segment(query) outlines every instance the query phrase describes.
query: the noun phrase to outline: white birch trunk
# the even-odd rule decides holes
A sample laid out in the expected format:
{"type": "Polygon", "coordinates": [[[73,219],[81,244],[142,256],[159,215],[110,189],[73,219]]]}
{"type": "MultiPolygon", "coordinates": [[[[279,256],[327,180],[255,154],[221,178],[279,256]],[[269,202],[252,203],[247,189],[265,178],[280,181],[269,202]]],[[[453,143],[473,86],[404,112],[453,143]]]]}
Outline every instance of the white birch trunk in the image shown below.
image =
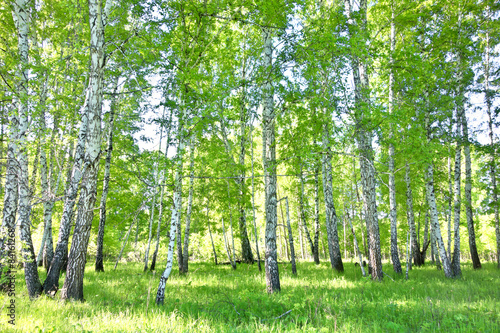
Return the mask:
{"type": "Polygon", "coordinates": [[[252,209],[253,223],[255,240],[257,257],[258,263],[259,273],[262,269],[261,266],[261,262],[259,249],[258,242],[258,235],[256,223],[255,202],[255,196],[254,175],[254,158],[253,151],[254,153],[253,146],[253,134],[252,136],[253,129],[253,125],[252,123],[250,131],[251,151],[251,167],[252,177],[251,181],[252,191],[252,209]]]}
{"type": "Polygon", "coordinates": [[[190,142],[190,178],[188,200],[188,204],[186,213],[186,217],[184,239],[184,244],[182,256],[183,257],[182,262],[182,273],[188,273],[189,249],[189,241],[191,218],[193,198],[194,176],[194,147],[195,139],[192,135],[190,142]]]}
{"type": "Polygon", "coordinates": [[[434,182],[433,165],[431,161],[427,167],[425,178],[426,178],[426,192],[427,200],[429,208],[430,216],[430,220],[432,227],[432,232],[436,240],[438,247],[439,255],[441,259],[445,276],[449,278],[453,277],[453,273],[451,268],[451,264],[448,257],[446,252],[444,243],[441,234],[439,222],[438,218],[438,214],[434,191],[434,182]]]}
{"type": "MultiPolygon", "coordinates": [[[[106,152],[105,166],[104,171],[103,188],[100,203],[100,208],[98,232],[96,257],[95,264],[95,271],[100,272],[104,272],[103,259],[104,238],[104,234],[106,219],[106,203],[109,190],[110,173],[113,144],[114,119],[116,106],[116,96],[118,85],[119,75],[115,79],[112,99],[111,102],[109,119],[108,140],[106,152]]],[[[107,1],[111,3],[111,0],[107,1]]]]}
{"type": "Polygon", "coordinates": [[[292,270],[292,274],[297,275],[296,263],[295,256],[295,252],[294,243],[290,219],[289,206],[288,197],[285,198],[286,203],[286,207],[287,225],[289,241],[291,258],[292,270]]]}
{"type": "Polygon", "coordinates": [[[460,137],[461,119],[462,114],[457,109],[456,121],[457,131],[456,129],[457,139],[455,157],[454,182],[454,249],[453,256],[450,251],[449,255],[452,256],[452,262],[451,262],[453,274],[456,276],[461,276],[460,259],[460,224],[461,202],[461,150],[462,146],[460,137]]]}
{"type": "MultiPolygon", "coordinates": [[[[18,125],[16,140],[18,147],[16,159],[19,164],[17,179],[18,183],[11,185],[19,187],[19,217],[20,239],[22,243],[22,248],[21,253],[24,264],[25,279],[29,297],[32,298],[38,297],[42,291],[42,286],[39,279],[36,260],[31,235],[30,225],[31,195],[29,185],[28,166],[27,143],[28,119],[28,74],[29,28],[30,24],[29,19],[29,1],[25,0],[17,0],[14,4],[14,12],[13,14],[18,33],[18,49],[20,61],[20,67],[17,72],[18,89],[19,95],[13,99],[17,107],[17,115],[18,125]]],[[[6,226],[10,235],[9,225],[6,226]]],[[[5,203],[11,205],[10,201],[5,203]]]]}
{"type": "MultiPolygon", "coordinates": [[[[311,252],[312,257],[317,257],[314,255],[316,252],[315,246],[309,232],[306,220],[306,217],[304,201],[304,187],[303,168],[301,163],[300,170],[300,181],[301,185],[300,194],[300,199],[299,203],[300,209],[300,214],[303,228],[305,233],[306,239],[308,242],[310,246],[311,252]]],[[[320,262],[316,262],[317,265],[320,262]]]]}
{"type": "MultiPolygon", "coordinates": [[[[364,121],[365,116],[369,114],[369,81],[366,66],[366,59],[361,58],[352,53],[351,58],[353,71],[355,98],[355,124],[357,131],[357,135],[356,140],[358,144],[363,195],[363,203],[368,235],[370,265],[372,268],[372,278],[379,281],[383,278],[381,258],[381,251],[377,209],[376,200],[376,190],[374,160],[374,151],[372,145],[372,133],[367,130],[364,121]]],[[[358,27],[362,34],[367,33],[367,0],[360,0],[359,6],[358,27]]],[[[346,11],[348,15],[349,36],[352,41],[354,34],[353,25],[351,16],[352,12],[350,0],[345,0],[346,11]]]]}
{"type": "MultiPolygon", "coordinates": [[[[494,219],[497,250],[497,268],[500,269],[500,217],[498,196],[496,178],[496,165],[495,161],[496,155],[494,133],[494,116],[492,112],[493,101],[492,100],[493,91],[490,90],[489,79],[490,81],[490,35],[488,29],[486,34],[485,63],[484,69],[485,81],[484,85],[485,93],[485,100],[487,109],[490,144],[490,169],[489,171],[491,180],[492,192],[492,198],[494,214],[494,219]]],[[[490,14],[490,10],[488,6],[487,11],[488,15],[490,14]]]]}
{"type": "Polygon", "coordinates": [[[210,238],[213,252],[215,265],[219,264],[218,263],[217,259],[217,255],[213,239],[213,236],[211,231],[210,224],[209,212],[208,199],[207,202],[206,210],[207,214],[207,224],[210,238]]]}
{"type": "Polygon", "coordinates": [[[165,296],[166,283],[172,270],[174,250],[176,245],[176,241],[178,221],[181,219],[182,199],[182,175],[183,165],[182,160],[184,147],[183,130],[183,111],[184,113],[183,106],[181,106],[180,114],[178,118],[179,123],[177,137],[178,143],[176,161],[176,165],[175,184],[173,196],[173,204],[171,212],[171,218],[169,238],[169,242],[166,267],[160,279],[156,299],[156,305],[163,305],[165,296]]]}
{"type": "MultiPolygon", "coordinates": [[[[394,163],[395,150],[393,142],[392,142],[394,135],[393,136],[394,127],[391,122],[390,126],[389,143],[389,188],[390,214],[391,228],[390,226],[391,236],[391,257],[394,271],[399,274],[403,273],[398,252],[397,235],[397,208],[396,195],[395,172],[395,161],[394,163]]],[[[394,5],[392,3],[391,14],[390,45],[390,62],[389,85],[389,114],[393,115],[394,109],[394,71],[393,67],[394,63],[393,55],[395,48],[395,38],[394,5]]]]}
{"type": "Polygon", "coordinates": [[[471,163],[470,144],[468,136],[468,126],[467,119],[465,114],[464,105],[459,106],[462,110],[462,134],[464,142],[465,168],[465,176],[466,176],[464,189],[465,195],[465,207],[468,233],[469,237],[469,247],[471,255],[474,270],[475,269],[479,269],[482,267],[478,253],[476,242],[475,228],[474,226],[472,206],[472,170],[471,163]]]}
{"type": "Polygon", "coordinates": [[[102,91],[105,61],[104,46],[104,27],[102,2],[98,0],[89,0],[90,42],[90,54],[91,62],[89,88],[89,105],[88,109],[89,117],[88,134],[85,152],[85,166],[78,208],[78,213],[70,252],[68,258],[68,266],[61,297],[65,299],[83,300],[83,282],[87,250],[93,216],[93,212],[96,199],[97,179],[102,136],[101,135],[102,91]]]}
{"type": "MultiPolygon", "coordinates": [[[[155,270],[158,253],[159,250],[161,226],[163,214],[163,197],[165,190],[165,185],[163,184],[164,178],[163,172],[160,177],[160,187],[161,185],[160,194],[159,209],[157,229],[156,236],[156,243],[155,250],[153,254],[151,263],[150,268],[150,272],[155,270]]],[[[164,156],[168,159],[168,154],[170,143],[170,136],[172,125],[173,110],[170,113],[167,130],[167,136],[165,152],[164,156]]]]}
{"type": "MultiPolygon", "coordinates": [[[[331,267],[338,272],[343,272],[344,270],[341,256],[338,232],[338,220],[333,199],[333,195],[331,155],[329,136],[328,125],[323,123],[323,134],[322,143],[323,147],[322,168],[323,189],[326,214],[326,220],[328,243],[331,267]]],[[[344,231],[344,240],[345,238],[345,229],[344,231]]]]}
{"type": "MultiPolygon", "coordinates": [[[[262,112],[263,142],[263,163],[265,190],[265,217],[266,221],[265,242],[265,261],[266,283],[268,293],[280,292],[280,284],[276,244],[277,212],[277,196],[276,191],[277,187],[276,164],[275,119],[276,115],[274,110],[273,89],[270,79],[273,75],[269,75],[262,88],[262,102],[263,108],[262,112]]],[[[270,74],[272,71],[272,60],[273,46],[271,33],[271,29],[267,28],[262,28],[262,34],[264,43],[263,56],[263,66],[270,74]]]]}

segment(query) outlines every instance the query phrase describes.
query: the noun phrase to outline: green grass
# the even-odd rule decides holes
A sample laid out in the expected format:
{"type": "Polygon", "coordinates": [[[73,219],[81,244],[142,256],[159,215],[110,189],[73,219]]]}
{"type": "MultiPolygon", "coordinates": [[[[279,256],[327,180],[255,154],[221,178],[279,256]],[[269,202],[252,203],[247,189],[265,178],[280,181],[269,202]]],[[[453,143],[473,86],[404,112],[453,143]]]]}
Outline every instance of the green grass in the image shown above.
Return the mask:
{"type": "Polygon", "coordinates": [[[16,327],[7,324],[5,305],[8,300],[5,295],[1,295],[0,331],[47,332],[248,332],[264,331],[285,332],[451,332],[500,332],[500,272],[491,264],[484,264],[481,271],[473,271],[470,264],[463,264],[463,278],[456,280],[445,279],[443,272],[429,266],[410,271],[410,280],[406,281],[403,276],[395,276],[390,265],[384,265],[384,269],[395,281],[386,278],[383,282],[375,282],[361,277],[360,271],[351,263],[345,263],[346,272],[342,275],[333,273],[325,262],[318,266],[308,262],[298,264],[298,277],[292,276],[290,264],[280,264],[280,275],[282,292],[276,295],[267,295],[265,291],[265,274],[258,272],[257,265],[239,265],[235,272],[229,265],[217,266],[207,263],[190,263],[190,273],[182,277],[174,270],[167,284],[165,306],[155,306],[155,298],[160,273],[142,273],[142,264],[135,263],[121,264],[115,272],[109,262],[105,267],[106,273],[95,273],[92,265],[88,264],[84,284],[85,302],[61,302],[58,293],[55,300],[44,296],[29,302],[22,274],[18,272],[16,290],[16,327]]]}

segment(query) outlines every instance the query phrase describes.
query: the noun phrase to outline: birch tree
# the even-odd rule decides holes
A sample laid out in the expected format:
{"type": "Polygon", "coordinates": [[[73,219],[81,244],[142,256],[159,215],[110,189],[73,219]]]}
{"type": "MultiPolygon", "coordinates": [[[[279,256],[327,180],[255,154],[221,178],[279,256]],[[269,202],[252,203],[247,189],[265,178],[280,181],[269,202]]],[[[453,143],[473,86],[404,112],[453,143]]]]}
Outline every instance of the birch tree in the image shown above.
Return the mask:
{"type": "Polygon", "coordinates": [[[101,140],[101,122],[103,78],[105,62],[104,45],[104,28],[111,9],[112,0],[107,1],[104,9],[100,0],[89,0],[90,42],[90,57],[91,61],[90,70],[88,108],[89,120],[84,162],[85,167],[82,179],[78,211],[71,248],[69,253],[67,273],[61,296],[64,299],[83,300],[83,281],[87,250],[93,215],[93,210],[96,199],[96,192],[101,140]]]}
{"type": "Polygon", "coordinates": [[[265,267],[267,292],[272,293],[279,292],[281,288],[280,285],[279,272],[277,258],[276,233],[277,223],[277,196],[276,191],[277,187],[276,166],[275,117],[274,103],[273,96],[273,89],[271,81],[272,77],[272,61],[273,51],[272,32],[270,28],[262,28],[263,50],[263,66],[267,72],[267,76],[262,87],[262,123],[263,163],[265,190],[265,218],[266,222],[265,241],[265,267]]]}
{"type": "Polygon", "coordinates": [[[117,105],[116,96],[119,78],[118,75],[115,79],[112,99],[110,109],[108,124],[108,138],[104,171],[103,188],[100,203],[99,225],[98,229],[97,246],[95,265],[95,270],[98,272],[104,272],[103,259],[104,237],[104,231],[106,220],[106,204],[109,188],[111,161],[113,146],[113,135],[115,116],[117,105]]]}
{"type": "MultiPolygon", "coordinates": [[[[356,141],[358,145],[363,196],[364,213],[367,227],[369,244],[369,259],[372,270],[372,278],[380,281],[383,277],[382,271],[380,237],[379,230],[376,197],[376,190],[374,158],[374,153],[371,140],[373,135],[368,127],[367,119],[369,116],[369,81],[367,67],[366,50],[351,51],[351,66],[353,71],[355,100],[354,122],[357,134],[356,141]],[[356,54],[360,53],[361,57],[356,54]]],[[[359,9],[356,16],[357,20],[353,21],[353,10],[350,0],[345,0],[346,11],[348,18],[348,31],[350,40],[352,41],[357,32],[361,35],[361,41],[364,49],[368,33],[367,26],[367,0],[360,0],[359,5],[359,9]]]]}

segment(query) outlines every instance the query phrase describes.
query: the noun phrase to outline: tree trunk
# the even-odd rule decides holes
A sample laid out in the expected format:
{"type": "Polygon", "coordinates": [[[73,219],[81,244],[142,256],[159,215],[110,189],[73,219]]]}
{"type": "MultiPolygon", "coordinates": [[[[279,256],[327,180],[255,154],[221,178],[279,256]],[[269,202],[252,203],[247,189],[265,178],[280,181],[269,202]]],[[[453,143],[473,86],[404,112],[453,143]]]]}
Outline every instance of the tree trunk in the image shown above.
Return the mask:
{"type": "MultiPolygon", "coordinates": [[[[370,264],[372,268],[372,278],[379,281],[383,278],[381,258],[381,251],[376,200],[376,190],[374,160],[374,153],[371,141],[372,135],[366,124],[365,118],[369,113],[369,82],[365,59],[353,54],[351,54],[354,81],[355,103],[355,124],[357,132],[356,140],[358,145],[360,162],[361,180],[363,193],[364,211],[367,227],[369,247],[369,254],[370,264]]],[[[367,0],[360,0],[359,6],[358,27],[364,36],[367,32],[367,0]]],[[[345,0],[346,7],[350,21],[352,10],[351,5],[349,0],[345,0]]],[[[352,41],[354,34],[352,24],[349,24],[349,36],[352,41]]]]}
{"type": "MultiPolygon", "coordinates": [[[[452,239],[451,234],[451,230],[452,208],[452,196],[453,190],[452,179],[452,175],[451,156],[450,147],[448,147],[448,183],[449,187],[448,189],[448,193],[446,197],[448,205],[446,217],[448,225],[447,233],[448,237],[448,242],[447,246],[448,248],[448,252],[451,256],[451,243],[452,239]]],[[[450,128],[450,132],[451,134],[451,130],[450,128]]]]}
{"type": "Polygon", "coordinates": [[[124,240],[122,247],[115,263],[114,269],[116,270],[117,265],[119,261],[120,261],[124,250],[129,238],[129,236],[133,227],[137,220],[137,218],[143,207],[143,203],[141,203],[141,205],[134,216],[134,217],[131,224],[130,225],[124,240]]]}
{"type": "Polygon", "coordinates": [[[410,171],[410,166],[406,161],[405,173],[406,193],[407,215],[408,220],[411,243],[411,251],[413,254],[413,261],[416,266],[422,266],[424,263],[424,259],[420,250],[420,245],[418,241],[417,233],[415,224],[415,220],[413,206],[413,198],[411,186],[410,171]]]}
{"type": "MultiPolygon", "coordinates": [[[[396,194],[395,171],[395,164],[394,160],[395,152],[394,145],[392,141],[394,138],[393,131],[394,131],[392,123],[390,124],[389,145],[389,186],[390,218],[391,244],[390,248],[391,252],[391,256],[394,272],[398,274],[402,274],[402,270],[398,251],[397,236],[397,209],[396,194]]],[[[394,82],[393,55],[395,48],[395,27],[393,2],[391,8],[391,18],[390,41],[390,62],[389,87],[389,114],[393,115],[394,103],[394,82]]]]}
{"type": "MultiPolygon", "coordinates": [[[[455,159],[454,182],[454,250],[451,263],[454,276],[461,276],[460,259],[460,223],[461,201],[461,150],[462,146],[460,136],[461,119],[462,115],[461,112],[457,110],[456,127],[457,125],[457,139],[455,159]]],[[[451,252],[448,254],[451,256],[451,252]]]]}
{"type": "Polygon", "coordinates": [[[181,217],[182,201],[182,170],[183,166],[182,162],[183,152],[183,111],[181,105],[181,113],[179,116],[179,124],[177,136],[178,140],[176,168],[177,167],[175,178],[175,184],[173,196],[173,203],[171,217],[171,221],[169,239],[169,243],[166,268],[163,273],[160,279],[156,299],[156,305],[163,305],[165,296],[165,291],[166,283],[172,270],[174,249],[176,245],[177,226],[181,217]]]}
{"type": "Polygon", "coordinates": [[[285,196],[286,206],[287,225],[290,248],[291,259],[292,269],[292,274],[297,275],[296,263],[295,256],[295,252],[294,243],[290,219],[288,198],[286,197],[285,196]]]}
{"type": "Polygon", "coordinates": [[[89,104],[89,120],[88,137],[85,154],[85,163],[86,167],[82,182],[78,211],[71,248],[68,258],[68,267],[61,298],[66,299],[71,299],[83,301],[83,281],[89,237],[92,224],[94,206],[96,199],[97,181],[101,141],[101,121],[103,76],[105,63],[104,46],[104,32],[105,18],[110,9],[107,4],[103,14],[102,2],[94,0],[89,0],[89,16],[91,35],[91,58],[89,104]]]}
{"type": "Polygon", "coordinates": [[[152,237],[152,233],[154,217],[154,212],[156,208],[156,198],[157,192],[156,187],[158,183],[158,172],[157,168],[158,166],[156,163],[155,178],[155,185],[154,185],[152,202],[150,211],[149,228],[148,241],[145,252],[143,272],[146,272],[148,269],[148,265],[149,253],[152,237]]]}
{"type": "Polygon", "coordinates": [[[251,181],[252,187],[252,208],[253,222],[255,239],[256,251],[258,263],[259,272],[262,270],[261,265],[260,255],[258,243],[258,235],[256,223],[255,208],[255,197],[254,176],[254,170],[253,139],[253,124],[252,122],[250,131],[251,151],[251,167],[252,177],[251,181]]]}
{"type": "Polygon", "coordinates": [[[438,247],[439,254],[443,265],[445,276],[449,278],[453,277],[453,274],[450,262],[445,249],[444,243],[442,239],[438,217],[437,205],[436,204],[434,190],[434,182],[433,165],[431,161],[427,167],[426,174],[426,192],[427,200],[430,212],[430,221],[432,226],[431,230],[436,240],[438,247]]]}
{"type": "MultiPolygon", "coordinates": [[[[302,224],[306,237],[306,238],[309,243],[311,250],[311,255],[316,258],[314,255],[316,253],[315,246],[310,235],[307,225],[306,218],[304,203],[304,182],[302,164],[300,166],[300,180],[301,184],[300,201],[299,203],[301,216],[302,224]]],[[[319,260],[317,263],[315,259],[315,263],[319,265],[319,260]]]]}
{"type": "Polygon", "coordinates": [[[363,277],[367,276],[366,275],[362,258],[362,254],[360,250],[359,249],[357,240],[353,226],[351,219],[348,217],[347,217],[351,231],[351,232],[353,236],[353,240],[356,252],[357,252],[359,260],[359,265],[361,269],[363,277]]]}
{"type": "Polygon", "coordinates": [[[217,259],[217,255],[214,243],[213,238],[211,231],[210,225],[209,212],[208,200],[207,199],[207,204],[206,208],[207,214],[207,222],[210,238],[213,252],[214,256],[214,261],[216,266],[218,264],[217,259]]]}
{"type": "Polygon", "coordinates": [[[97,246],[95,265],[95,272],[104,272],[103,259],[104,235],[104,231],[106,219],[106,202],[109,189],[110,171],[113,146],[113,138],[114,120],[116,105],[116,96],[119,77],[116,77],[114,84],[113,95],[110,108],[108,140],[106,154],[105,166],[103,184],[103,188],[100,203],[100,216],[98,229],[97,246]]]}
{"type": "MultiPolygon", "coordinates": [[[[245,88],[242,86],[242,95],[240,111],[240,143],[239,164],[241,171],[239,182],[239,192],[238,208],[240,214],[239,221],[239,227],[242,251],[242,261],[249,263],[253,263],[254,259],[250,243],[247,232],[245,206],[244,200],[246,191],[245,184],[245,137],[247,118],[248,119],[245,102],[246,97],[245,94],[245,88]]],[[[246,78],[245,67],[245,63],[244,61],[242,78],[244,82],[246,78]]]]}
{"type": "Polygon", "coordinates": [[[64,268],[68,253],[68,245],[72,224],[75,203],[78,193],[79,185],[82,178],[82,169],[85,151],[85,143],[87,136],[89,122],[88,103],[90,96],[90,84],[87,90],[86,98],[82,110],[82,115],[77,144],[75,151],[74,162],[71,173],[68,172],[68,176],[62,216],[58,236],[55,253],[46,278],[43,285],[44,292],[53,297],[59,288],[59,276],[62,269],[64,268]]]}
{"type": "Polygon", "coordinates": [[[319,264],[320,263],[319,254],[319,234],[320,230],[319,211],[319,172],[318,168],[316,168],[315,173],[315,223],[314,244],[314,249],[313,256],[315,264],[319,264]]]}
{"type": "MultiPolygon", "coordinates": [[[[23,245],[21,253],[24,264],[25,279],[29,297],[34,298],[38,297],[42,291],[42,288],[38,274],[30,228],[31,195],[29,185],[28,166],[27,143],[28,119],[29,112],[28,107],[28,87],[29,15],[29,2],[24,0],[18,0],[13,4],[14,10],[13,17],[18,33],[18,49],[20,61],[19,68],[16,72],[17,88],[19,94],[14,97],[14,104],[17,110],[12,117],[13,121],[12,125],[15,155],[10,155],[17,160],[12,162],[17,163],[15,172],[19,174],[13,178],[14,182],[10,183],[8,189],[6,183],[6,191],[4,211],[4,226],[8,234],[6,247],[10,252],[11,245],[16,246],[10,235],[14,227],[16,203],[6,200],[10,199],[17,200],[16,191],[11,187],[19,187],[19,213],[20,239],[23,245]]],[[[10,253],[8,257],[12,258],[10,253]]]]}
{"type": "MultiPolygon", "coordinates": [[[[269,75],[263,85],[262,94],[262,100],[263,108],[262,112],[263,134],[263,162],[265,193],[265,217],[266,221],[265,242],[265,261],[266,283],[268,293],[280,292],[280,284],[278,264],[277,260],[276,241],[277,213],[277,201],[276,190],[277,186],[276,165],[275,116],[273,96],[273,89],[270,79],[271,75],[269,75]]],[[[263,66],[270,74],[272,71],[272,58],[273,46],[271,32],[271,28],[262,28],[264,44],[263,57],[263,66]]]]}
{"type": "MultiPolygon", "coordinates": [[[[163,212],[163,197],[165,190],[165,185],[163,184],[164,180],[164,175],[162,170],[160,177],[160,196],[159,207],[158,222],[156,236],[156,243],[155,250],[153,254],[151,263],[150,267],[150,271],[154,271],[156,264],[160,241],[160,235],[161,227],[163,212]]],[[[172,122],[173,110],[170,113],[167,130],[167,136],[165,152],[164,156],[168,159],[168,152],[170,144],[170,137],[172,122]]]]}
{"type": "Polygon", "coordinates": [[[328,125],[323,123],[323,138],[322,142],[323,148],[322,166],[323,180],[323,190],[326,214],[326,221],[328,245],[331,267],[338,272],[343,272],[344,270],[341,256],[338,232],[338,220],[333,199],[333,195],[331,155],[329,136],[328,125]]]}
{"type": "MultiPolygon", "coordinates": [[[[490,88],[489,82],[490,78],[490,35],[488,29],[486,34],[485,61],[484,73],[485,77],[484,83],[486,108],[487,106],[488,121],[490,144],[490,169],[489,171],[491,180],[493,209],[494,213],[494,218],[496,238],[497,252],[496,259],[497,257],[497,268],[500,269],[500,217],[498,196],[496,178],[496,166],[495,159],[496,155],[494,137],[494,132],[493,128],[494,124],[494,115],[492,111],[493,102],[492,97],[494,93],[490,88]]],[[[487,11],[488,15],[490,14],[490,10],[488,6],[487,11]]]]}
{"type": "Polygon", "coordinates": [[[476,238],[473,218],[472,205],[472,170],[471,165],[470,144],[468,136],[468,128],[467,119],[465,113],[464,107],[463,103],[460,107],[462,110],[462,132],[464,143],[465,167],[465,175],[466,175],[464,191],[465,193],[465,208],[466,212],[467,226],[469,237],[469,247],[471,255],[474,270],[475,269],[481,269],[481,264],[478,253],[476,242],[476,238]]]}
{"type": "MultiPolygon", "coordinates": [[[[15,248],[16,248],[15,240],[16,217],[18,208],[19,192],[19,181],[18,177],[19,171],[18,158],[20,137],[25,134],[21,133],[20,128],[20,120],[17,114],[24,112],[23,108],[27,106],[25,101],[27,94],[27,72],[28,50],[29,46],[28,39],[28,14],[27,1],[20,0],[14,3],[14,11],[13,16],[18,32],[19,55],[21,60],[21,67],[16,74],[18,78],[18,90],[23,94],[19,95],[13,94],[13,104],[17,107],[17,111],[11,110],[9,113],[9,138],[7,150],[7,164],[4,191],[4,200],[2,226],[2,236],[0,240],[0,258],[9,258],[13,267],[16,260],[15,248]]],[[[0,262],[0,274],[4,274],[4,267],[7,263],[2,260],[0,262]]],[[[8,288],[8,282],[3,282],[0,287],[4,289],[8,288]]]]}
{"type": "Polygon", "coordinates": [[[184,243],[182,265],[182,273],[188,273],[189,247],[189,238],[190,232],[191,216],[193,196],[194,172],[194,143],[195,139],[192,136],[190,147],[190,181],[189,190],[188,203],[186,215],[186,221],[184,239],[184,243]]]}

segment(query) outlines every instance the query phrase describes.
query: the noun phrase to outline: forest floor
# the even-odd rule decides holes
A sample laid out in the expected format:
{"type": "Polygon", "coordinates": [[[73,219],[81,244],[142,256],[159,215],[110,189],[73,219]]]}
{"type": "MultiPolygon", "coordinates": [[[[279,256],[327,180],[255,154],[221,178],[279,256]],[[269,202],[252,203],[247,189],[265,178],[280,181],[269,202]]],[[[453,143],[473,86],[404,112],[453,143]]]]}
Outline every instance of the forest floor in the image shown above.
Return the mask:
{"type": "MultiPolygon", "coordinates": [[[[188,274],[181,276],[174,270],[166,285],[165,305],[158,307],[155,302],[160,273],[142,273],[142,264],[136,263],[121,264],[113,271],[111,262],[105,265],[106,273],[96,273],[90,262],[85,273],[84,290],[85,302],[61,302],[58,293],[55,300],[44,296],[29,302],[22,272],[18,272],[16,284],[16,326],[8,325],[6,306],[8,299],[5,294],[0,296],[1,304],[0,331],[43,332],[254,332],[258,331],[289,332],[433,332],[500,332],[500,271],[491,264],[485,263],[482,270],[474,271],[469,263],[462,264],[463,278],[455,280],[445,279],[443,272],[430,265],[410,271],[408,280],[393,273],[391,264],[384,264],[384,271],[394,279],[385,278],[383,282],[374,282],[361,276],[360,268],[347,261],[344,274],[333,273],[326,261],[318,265],[302,261],[298,266],[298,276],[291,275],[291,264],[279,264],[282,293],[266,295],[264,271],[259,273],[257,265],[240,264],[234,272],[229,264],[216,266],[210,263],[190,263],[188,274]]],[[[41,277],[45,278],[45,272],[40,272],[41,277]]]]}

